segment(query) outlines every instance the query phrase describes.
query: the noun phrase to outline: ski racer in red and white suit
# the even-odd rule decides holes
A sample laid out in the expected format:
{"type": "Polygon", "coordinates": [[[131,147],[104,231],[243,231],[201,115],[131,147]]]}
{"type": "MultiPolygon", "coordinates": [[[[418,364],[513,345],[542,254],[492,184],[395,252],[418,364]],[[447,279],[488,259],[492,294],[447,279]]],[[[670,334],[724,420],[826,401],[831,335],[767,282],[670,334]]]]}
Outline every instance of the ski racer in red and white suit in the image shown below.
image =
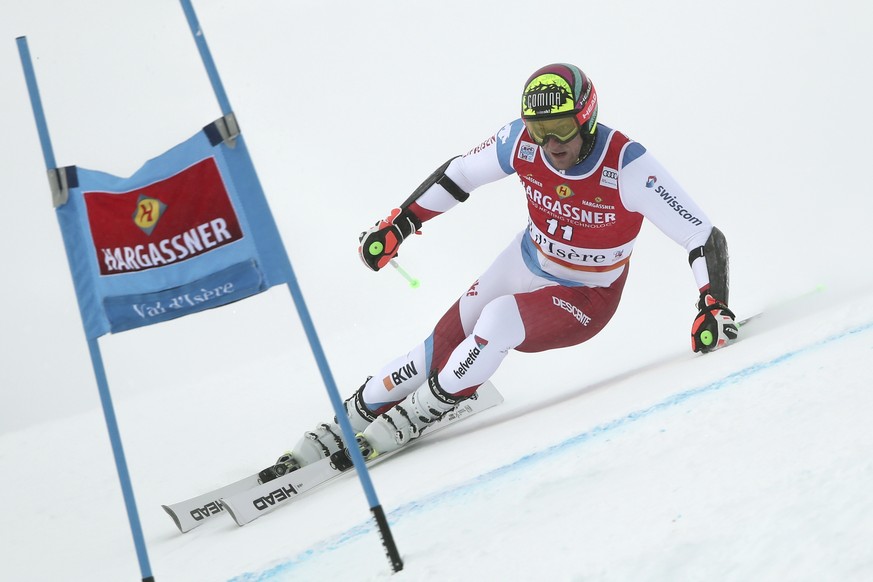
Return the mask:
{"type": "MultiPolygon", "coordinates": [[[[632,252],[644,217],[689,252],[705,246],[713,227],[708,217],[656,159],[643,146],[617,131],[598,123],[594,148],[585,160],[563,172],[555,169],[532,139],[519,118],[462,157],[454,158],[443,172],[466,193],[486,184],[516,173],[526,198],[529,215],[528,225],[442,317],[426,341],[384,366],[364,385],[363,400],[368,409],[377,413],[407,396],[435,372],[441,388],[451,394],[470,394],[494,373],[509,350],[535,352],[579,344],[593,337],[608,323],[617,308],[628,273],[632,252]]],[[[460,202],[439,184],[433,184],[407,208],[423,222],[452,209],[460,202]]],[[[691,264],[698,289],[705,294],[710,285],[705,255],[691,264]]]]}
{"type": "MultiPolygon", "coordinates": [[[[361,235],[360,256],[368,267],[377,271],[392,261],[400,244],[429,220],[455,207],[480,186],[516,174],[527,202],[529,217],[527,226],[444,314],[426,340],[382,367],[344,403],[353,428],[377,455],[400,447],[468,396],[493,375],[510,350],[537,352],[584,343],[603,329],[616,311],[627,277],[636,240],[645,217],[687,251],[699,292],[698,315],[692,326],[692,349],[706,352],[724,345],[738,334],[733,314],[728,308],[727,246],[723,235],[682,187],[642,145],[597,122],[597,97],[592,83],[577,66],[559,63],[543,67],[531,76],[522,97],[522,117],[507,124],[479,146],[439,167],[400,207],[361,235]]],[[[310,463],[336,444],[336,428],[326,427],[304,436],[292,452],[300,464],[310,463]]]]}

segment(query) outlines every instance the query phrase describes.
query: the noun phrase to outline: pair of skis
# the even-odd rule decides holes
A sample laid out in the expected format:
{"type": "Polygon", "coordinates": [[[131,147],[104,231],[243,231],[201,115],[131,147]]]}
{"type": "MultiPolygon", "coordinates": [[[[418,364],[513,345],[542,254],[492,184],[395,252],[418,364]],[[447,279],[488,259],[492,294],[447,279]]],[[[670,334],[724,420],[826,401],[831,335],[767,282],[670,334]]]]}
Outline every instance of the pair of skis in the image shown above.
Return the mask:
{"type": "MultiPolygon", "coordinates": [[[[229,514],[240,527],[280,507],[290,504],[303,495],[346,473],[353,465],[343,450],[333,455],[264,483],[259,481],[259,473],[255,473],[237,481],[183,501],[162,506],[183,534],[225,513],[229,514]]],[[[375,464],[413,446],[417,442],[477,413],[493,407],[503,402],[503,398],[491,382],[485,382],[473,397],[462,402],[408,445],[394,452],[380,455],[369,461],[368,465],[375,464]]]]}

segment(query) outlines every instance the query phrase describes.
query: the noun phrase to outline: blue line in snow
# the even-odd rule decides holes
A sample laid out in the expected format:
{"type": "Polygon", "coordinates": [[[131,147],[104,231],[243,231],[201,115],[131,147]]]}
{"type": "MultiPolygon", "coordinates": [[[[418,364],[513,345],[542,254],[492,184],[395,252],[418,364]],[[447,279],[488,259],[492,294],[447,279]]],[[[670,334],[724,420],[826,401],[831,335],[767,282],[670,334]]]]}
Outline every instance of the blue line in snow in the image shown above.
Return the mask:
{"type": "MultiPolygon", "coordinates": [[[[816,350],[841,339],[873,329],[873,322],[868,322],[814,343],[785,353],[765,362],[754,364],[708,384],[679,393],[647,408],[635,411],[544,449],[528,454],[509,464],[490,471],[468,481],[401,506],[389,513],[389,522],[393,524],[402,518],[470,494],[482,487],[492,483],[507,475],[527,469],[530,464],[542,461],[608,432],[682,403],[698,395],[718,391],[794,358],[816,350]]],[[[232,578],[228,582],[264,582],[277,580],[313,559],[340,548],[362,536],[375,532],[375,525],[369,520],[318,544],[289,560],[271,568],[258,572],[248,572],[232,578]]]]}

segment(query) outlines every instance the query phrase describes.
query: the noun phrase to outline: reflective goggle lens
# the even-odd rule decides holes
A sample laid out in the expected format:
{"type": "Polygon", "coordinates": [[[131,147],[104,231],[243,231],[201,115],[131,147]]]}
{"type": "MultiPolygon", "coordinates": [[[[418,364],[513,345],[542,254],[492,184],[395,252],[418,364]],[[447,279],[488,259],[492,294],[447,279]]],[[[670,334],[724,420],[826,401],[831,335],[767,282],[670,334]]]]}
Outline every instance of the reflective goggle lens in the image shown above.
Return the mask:
{"type": "Polygon", "coordinates": [[[548,137],[552,137],[561,143],[565,143],[575,138],[578,133],[580,128],[575,116],[564,116],[566,117],[550,118],[540,120],[534,119],[523,119],[529,133],[535,142],[539,145],[543,145],[548,137]]]}

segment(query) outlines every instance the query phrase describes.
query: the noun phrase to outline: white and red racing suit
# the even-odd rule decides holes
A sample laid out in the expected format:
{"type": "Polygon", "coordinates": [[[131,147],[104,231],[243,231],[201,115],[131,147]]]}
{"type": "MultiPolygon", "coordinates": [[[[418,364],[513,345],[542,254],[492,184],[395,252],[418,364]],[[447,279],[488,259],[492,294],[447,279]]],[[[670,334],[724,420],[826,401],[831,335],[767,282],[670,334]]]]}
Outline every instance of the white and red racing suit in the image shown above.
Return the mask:
{"type": "MultiPolygon", "coordinates": [[[[555,169],[529,135],[519,118],[464,155],[453,160],[444,171],[465,193],[515,173],[518,177],[528,205],[528,225],[441,318],[430,336],[415,348],[385,365],[364,387],[363,398],[369,409],[379,412],[410,394],[432,374],[438,372],[439,385],[450,394],[469,395],[492,375],[510,350],[534,352],[580,344],[594,336],[608,323],[617,308],[628,273],[634,245],[645,217],[688,252],[705,245],[713,225],[693,200],[643,146],[619,132],[599,123],[593,151],[581,162],[565,172],[555,169]]],[[[454,207],[459,201],[438,184],[433,185],[408,207],[424,222],[454,207]]],[[[705,256],[691,263],[695,279],[700,291],[709,287],[705,256]]]]}

